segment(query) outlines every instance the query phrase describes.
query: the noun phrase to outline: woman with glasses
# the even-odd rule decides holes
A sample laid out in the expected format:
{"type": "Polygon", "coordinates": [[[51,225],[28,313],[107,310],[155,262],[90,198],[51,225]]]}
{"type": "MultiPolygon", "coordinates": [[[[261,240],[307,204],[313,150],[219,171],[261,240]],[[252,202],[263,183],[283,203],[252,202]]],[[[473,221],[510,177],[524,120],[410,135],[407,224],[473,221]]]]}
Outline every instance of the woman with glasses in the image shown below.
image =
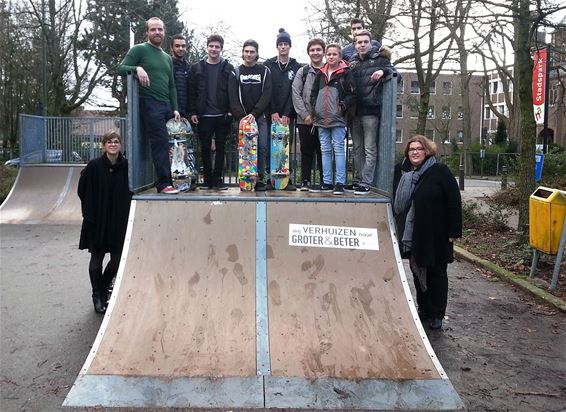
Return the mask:
{"type": "Polygon", "coordinates": [[[88,249],[91,255],[89,270],[94,308],[97,313],[105,313],[110,285],[117,272],[118,268],[127,225],[130,203],[132,195],[128,185],[128,165],[127,160],[122,153],[122,138],[116,131],[109,131],[102,138],[103,155],[90,161],[82,171],[78,186],[78,195],[81,201],[83,220],[79,244],[79,249],[88,249]],[[110,259],[103,271],[103,260],[106,253],[110,253],[110,259]]]}
{"type": "Polygon", "coordinates": [[[453,262],[453,241],[462,235],[462,213],[461,198],[458,186],[454,177],[446,165],[437,162],[435,157],[436,151],[436,144],[422,135],[415,135],[407,142],[404,152],[405,158],[395,167],[394,182],[394,209],[398,241],[402,257],[409,258],[415,284],[419,316],[423,322],[428,322],[431,329],[441,329],[447,303],[448,287],[447,264],[453,262]]]}

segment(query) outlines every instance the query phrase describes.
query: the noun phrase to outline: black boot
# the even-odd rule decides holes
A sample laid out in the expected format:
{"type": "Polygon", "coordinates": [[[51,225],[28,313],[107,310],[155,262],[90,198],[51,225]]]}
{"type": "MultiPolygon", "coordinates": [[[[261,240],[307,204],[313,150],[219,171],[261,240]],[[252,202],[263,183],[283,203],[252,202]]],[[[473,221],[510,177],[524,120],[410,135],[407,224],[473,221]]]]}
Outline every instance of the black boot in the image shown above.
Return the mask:
{"type": "Polygon", "coordinates": [[[106,309],[106,295],[105,291],[100,291],[100,289],[96,289],[98,290],[93,290],[93,292],[92,296],[94,308],[96,313],[105,313],[106,309]]]}

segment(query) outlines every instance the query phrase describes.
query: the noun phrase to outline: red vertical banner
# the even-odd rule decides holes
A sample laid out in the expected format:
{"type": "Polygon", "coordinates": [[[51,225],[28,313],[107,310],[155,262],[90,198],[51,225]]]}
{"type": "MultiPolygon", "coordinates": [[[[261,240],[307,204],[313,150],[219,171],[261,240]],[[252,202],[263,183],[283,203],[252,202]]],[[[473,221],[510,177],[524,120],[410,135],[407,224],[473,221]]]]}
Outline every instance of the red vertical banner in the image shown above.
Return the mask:
{"type": "Polygon", "coordinates": [[[532,79],[532,95],[535,123],[540,125],[544,124],[545,97],[546,81],[547,50],[546,48],[545,48],[535,51],[534,56],[534,63],[532,79]]]}

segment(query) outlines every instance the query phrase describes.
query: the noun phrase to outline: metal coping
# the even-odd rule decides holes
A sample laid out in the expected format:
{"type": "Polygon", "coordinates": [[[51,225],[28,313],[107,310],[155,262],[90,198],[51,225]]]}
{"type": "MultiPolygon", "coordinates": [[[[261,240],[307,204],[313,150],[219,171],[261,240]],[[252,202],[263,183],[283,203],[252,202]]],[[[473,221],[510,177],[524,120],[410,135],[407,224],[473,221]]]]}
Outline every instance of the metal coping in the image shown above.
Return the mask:
{"type": "Polygon", "coordinates": [[[190,194],[180,194],[176,195],[160,194],[140,194],[134,195],[133,199],[145,201],[183,201],[187,202],[196,201],[225,202],[280,202],[313,203],[319,202],[340,203],[391,203],[391,198],[376,193],[374,197],[351,195],[341,196],[331,195],[326,196],[318,194],[302,196],[294,195],[283,196],[275,193],[266,194],[262,192],[257,194],[230,194],[222,195],[212,194],[208,195],[190,194]]]}
{"type": "Polygon", "coordinates": [[[238,408],[261,409],[281,408],[323,410],[457,410],[463,408],[463,404],[450,382],[444,379],[428,380],[367,380],[355,381],[343,379],[323,378],[312,380],[296,377],[257,376],[253,377],[187,378],[124,377],[108,375],[84,375],[79,377],[64,402],[65,407],[89,407],[210,408],[238,408]]]}

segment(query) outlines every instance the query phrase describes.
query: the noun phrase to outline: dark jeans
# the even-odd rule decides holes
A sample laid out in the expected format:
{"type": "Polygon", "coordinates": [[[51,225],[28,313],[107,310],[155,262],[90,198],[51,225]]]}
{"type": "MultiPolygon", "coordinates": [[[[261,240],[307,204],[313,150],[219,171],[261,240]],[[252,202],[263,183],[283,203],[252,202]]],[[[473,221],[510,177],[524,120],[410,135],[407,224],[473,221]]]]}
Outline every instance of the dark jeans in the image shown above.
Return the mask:
{"type": "Polygon", "coordinates": [[[416,291],[419,314],[433,318],[443,319],[444,318],[447,305],[448,287],[447,268],[447,264],[431,267],[427,267],[427,290],[423,292],[420,285],[419,279],[414,275],[414,282],[416,291]]]}
{"type": "Polygon", "coordinates": [[[318,128],[315,126],[302,124],[298,124],[297,127],[299,135],[301,156],[301,180],[310,182],[314,180],[311,177],[313,166],[313,162],[316,155],[317,167],[322,180],[322,160],[321,149],[318,134],[318,128]]]}
{"type": "Polygon", "coordinates": [[[228,134],[229,136],[231,125],[231,117],[225,116],[220,116],[216,117],[199,117],[198,130],[198,135],[201,147],[204,177],[205,184],[215,184],[222,179],[225,155],[225,147],[228,134]],[[216,150],[214,169],[213,171],[212,160],[211,142],[214,135],[216,150]]]}
{"type": "Polygon", "coordinates": [[[140,102],[139,106],[143,132],[150,143],[152,158],[157,178],[155,185],[158,191],[172,184],[171,173],[171,167],[169,155],[169,138],[165,123],[172,117],[172,110],[169,103],[155,100],[150,98],[140,98],[140,102]]]}
{"type": "Polygon", "coordinates": [[[104,252],[92,252],[89,264],[89,274],[93,293],[106,291],[110,285],[118,270],[120,261],[121,253],[110,253],[110,259],[103,272],[103,261],[105,254],[104,252]]]}

